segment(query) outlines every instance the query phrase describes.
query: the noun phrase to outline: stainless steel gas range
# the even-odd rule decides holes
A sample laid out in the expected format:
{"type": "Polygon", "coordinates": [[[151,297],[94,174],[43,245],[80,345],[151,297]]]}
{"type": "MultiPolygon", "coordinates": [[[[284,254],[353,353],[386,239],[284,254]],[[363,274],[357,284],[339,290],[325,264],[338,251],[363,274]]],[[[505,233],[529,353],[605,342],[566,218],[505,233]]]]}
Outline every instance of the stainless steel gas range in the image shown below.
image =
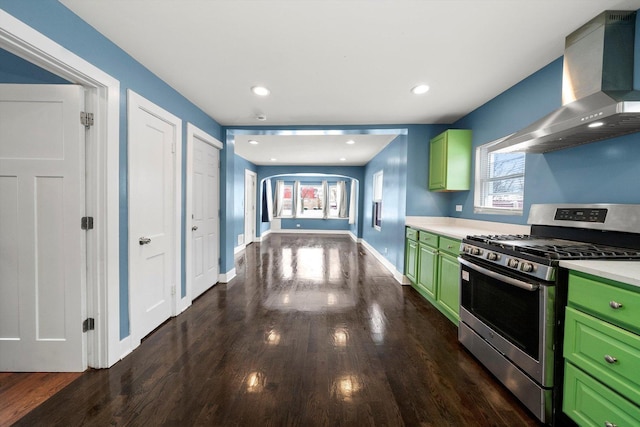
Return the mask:
{"type": "Polygon", "coordinates": [[[562,364],[562,339],[567,292],[567,271],[559,267],[560,261],[571,259],[640,259],[640,205],[532,205],[529,213],[530,235],[469,236],[462,241],[459,260],[461,265],[460,277],[461,295],[460,322],[458,336],[460,342],[504,384],[530,410],[544,423],[555,424],[561,419],[562,364]]]}

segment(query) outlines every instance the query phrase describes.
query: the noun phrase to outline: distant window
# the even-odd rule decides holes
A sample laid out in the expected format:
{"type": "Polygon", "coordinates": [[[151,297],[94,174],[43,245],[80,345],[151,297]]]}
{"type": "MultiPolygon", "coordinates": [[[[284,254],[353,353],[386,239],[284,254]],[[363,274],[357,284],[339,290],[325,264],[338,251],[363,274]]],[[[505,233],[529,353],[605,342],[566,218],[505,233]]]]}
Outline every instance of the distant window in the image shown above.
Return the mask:
{"type": "Polygon", "coordinates": [[[293,217],[293,184],[286,184],[286,182],[283,186],[282,205],[281,217],[293,217]]]}
{"type": "Polygon", "coordinates": [[[329,217],[337,218],[339,216],[338,197],[338,187],[335,183],[333,184],[329,184],[329,195],[328,199],[329,205],[329,217]]]}
{"type": "Polygon", "coordinates": [[[525,153],[501,153],[491,149],[505,138],[502,139],[485,144],[476,149],[476,172],[474,202],[474,212],[479,213],[522,215],[524,198],[525,166],[525,153]]]}
{"type": "Polygon", "coordinates": [[[375,229],[380,230],[381,228],[382,216],[383,182],[383,170],[376,172],[373,176],[373,200],[372,225],[375,229]]]}
{"type": "Polygon", "coordinates": [[[300,188],[300,198],[302,205],[301,212],[298,217],[319,218],[323,218],[323,209],[324,197],[321,184],[311,184],[301,183],[300,188]]]}

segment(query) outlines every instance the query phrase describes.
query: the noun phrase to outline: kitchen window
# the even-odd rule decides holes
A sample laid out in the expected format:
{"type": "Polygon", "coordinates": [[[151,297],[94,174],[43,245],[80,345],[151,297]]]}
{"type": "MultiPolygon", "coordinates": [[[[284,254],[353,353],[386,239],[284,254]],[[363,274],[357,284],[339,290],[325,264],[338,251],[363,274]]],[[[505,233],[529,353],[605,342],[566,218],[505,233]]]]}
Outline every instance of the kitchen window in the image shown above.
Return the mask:
{"type": "Polygon", "coordinates": [[[525,171],[525,153],[504,153],[491,149],[507,137],[480,146],[476,150],[476,169],[474,203],[474,213],[522,215],[523,210],[525,171]]]}

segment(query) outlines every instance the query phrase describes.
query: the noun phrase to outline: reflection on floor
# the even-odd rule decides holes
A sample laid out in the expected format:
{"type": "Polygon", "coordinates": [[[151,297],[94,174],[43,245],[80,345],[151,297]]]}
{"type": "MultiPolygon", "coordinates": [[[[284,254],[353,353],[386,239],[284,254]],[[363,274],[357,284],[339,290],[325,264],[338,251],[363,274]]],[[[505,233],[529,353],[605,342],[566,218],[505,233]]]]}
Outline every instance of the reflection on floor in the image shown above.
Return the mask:
{"type": "Polygon", "coordinates": [[[18,425],[158,425],[271,426],[378,425],[533,426],[538,424],[515,399],[457,343],[455,326],[408,287],[401,287],[373,256],[346,236],[295,235],[271,235],[265,242],[248,246],[236,259],[237,277],[228,284],[217,285],[197,299],[187,311],[163,325],[141,343],[141,347],[108,370],[90,371],[20,420],[18,425]]]}

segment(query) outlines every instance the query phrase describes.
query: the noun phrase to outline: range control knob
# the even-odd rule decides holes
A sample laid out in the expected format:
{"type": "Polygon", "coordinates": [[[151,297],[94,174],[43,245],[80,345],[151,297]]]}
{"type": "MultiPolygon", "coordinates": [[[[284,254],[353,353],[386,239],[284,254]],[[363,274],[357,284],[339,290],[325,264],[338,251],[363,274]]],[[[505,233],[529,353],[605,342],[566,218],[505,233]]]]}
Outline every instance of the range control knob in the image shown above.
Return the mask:
{"type": "Polygon", "coordinates": [[[521,270],[524,272],[532,272],[534,268],[533,264],[527,262],[523,262],[521,266],[521,270]]]}
{"type": "Polygon", "coordinates": [[[493,252],[489,252],[487,255],[487,260],[492,261],[496,261],[498,259],[498,255],[497,254],[493,252]]]}
{"type": "Polygon", "coordinates": [[[517,268],[519,264],[519,261],[516,259],[509,259],[507,265],[509,267],[513,268],[517,268]]]}
{"type": "Polygon", "coordinates": [[[474,255],[481,255],[482,253],[481,249],[477,248],[472,248],[471,254],[474,255]]]}

